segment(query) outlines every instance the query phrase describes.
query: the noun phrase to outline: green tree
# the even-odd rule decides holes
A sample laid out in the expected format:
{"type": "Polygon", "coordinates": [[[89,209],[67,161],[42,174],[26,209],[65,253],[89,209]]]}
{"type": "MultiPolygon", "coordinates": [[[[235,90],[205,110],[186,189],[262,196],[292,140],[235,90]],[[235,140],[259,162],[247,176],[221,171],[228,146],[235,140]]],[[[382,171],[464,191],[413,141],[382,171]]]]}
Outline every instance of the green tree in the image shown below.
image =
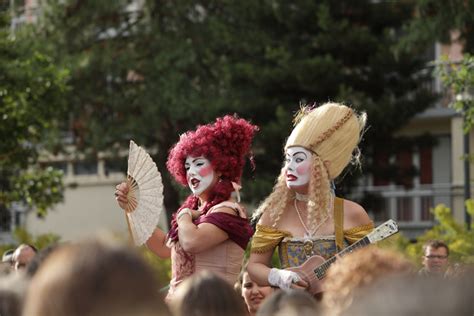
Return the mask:
{"type": "Polygon", "coordinates": [[[474,119],[472,93],[474,82],[473,68],[474,63],[472,55],[474,51],[474,37],[472,31],[474,27],[474,16],[472,12],[474,8],[474,1],[470,0],[466,1],[462,0],[447,1],[425,0],[414,1],[414,18],[410,20],[404,25],[405,33],[399,44],[399,48],[404,49],[410,48],[421,43],[429,44],[438,41],[442,43],[449,44],[456,42],[463,45],[463,50],[465,54],[461,61],[450,61],[447,56],[443,56],[440,61],[437,61],[436,74],[440,76],[443,82],[454,94],[453,107],[464,115],[465,119],[465,131],[471,128],[474,119]]]}
{"type": "Polygon", "coordinates": [[[42,49],[60,65],[67,66],[71,71],[70,83],[74,92],[68,102],[77,149],[96,155],[100,151],[126,147],[130,138],[145,146],[158,148],[154,158],[164,176],[165,202],[168,212],[176,210],[180,196],[165,171],[165,161],[168,150],[182,132],[225,113],[236,113],[257,123],[261,128],[255,147],[257,169],[253,175],[254,180],[245,182],[245,200],[256,202],[269,193],[282,162],[282,145],[291,128],[292,115],[299,107],[299,103],[322,102],[329,100],[342,101],[368,113],[371,127],[365,135],[365,153],[370,156],[378,146],[390,148],[390,135],[410,118],[430,105],[434,96],[422,85],[430,76],[423,71],[424,61],[411,51],[397,53],[393,48],[399,39],[399,29],[410,19],[413,8],[410,3],[399,2],[347,1],[202,1],[144,1],[140,7],[124,0],[111,2],[70,0],[66,1],[44,1],[38,23],[31,32],[37,47],[42,49]]]}
{"type": "MultiPolygon", "coordinates": [[[[450,252],[449,259],[452,264],[457,264],[462,267],[464,265],[470,265],[474,264],[474,232],[472,228],[474,228],[474,224],[471,223],[471,227],[470,231],[465,225],[459,223],[454,219],[451,209],[444,205],[440,204],[431,210],[433,213],[437,222],[432,228],[426,231],[416,239],[416,242],[411,242],[402,234],[398,234],[376,244],[378,247],[387,248],[400,252],[418,266],[422,265],[423,245],[430,240],[442,240],[448,245],[450,252]]],[[[474,217],[474,201],[470,200],[466,202],[469,214],[474,217]]]]}
{"type": "MultiPolygon", "coordinates": [[[[458,62],[449,61],[447,56],[444,56],[441,63],[437,67],[437,71],[446,87],[448,87],[449,91],[453,96],[453,101],[451,102],[451,106],[460,113],[462,114],[464,119],[463,124],[464,133],[468,135],[474,125],[474,70],[474,57],[469,54],[465,54],[462,60],[458,62]]],[[[474,159],[473,153],[466,157],[462,157],[470,162],[474,159]]],[[[469,199],[465,202],[467,206],[471,206],[471,211],[473,200],[469,199]]],[[[472,224],[472,217],[467,216],[467,221],[471,220],[472,224]]]]}
{"type": "Polygon", "coordinates": [[[4,254],[5,250],[14,249],[20,244],[24,243],[29,244],[35,246],[39,250],[40,250],[50,245],[60,243],[60,237],[54,234],[41,234],[37,236],[33,237],[32,235],[22,228],[17,228],[13,233],[15,239],[15,243],[11,244],[4,244],[0,245],[0,253],[4,254]]]}
{"type": "Polygon", "coordinates": [[[17,228],[14,232],[15,238],[18,244],[24,243],[33,245],[39,250],[44,248],[52,244],[60,243],[60,236],[50,233],[45,234],[41,234],[37,236],[33,236],[23,228],[17,228]]]}
{"type": "Polygon", "coordinates": [[[1,6],[0,21],[0,136],[2,140],[0,144],[0,208],[2,212],[2,218],[9,218],[8,210],[11,206],[12,202],[23,203],[37,211],[38,215],[44,215],[47,209],[62,199],[62,176],[60,172],[51,168],[44,169],[38,168],[37,161],[40,153],[52,143],[48,140],[57,139],[57,131],[59,114],[65,109],[65,103],[67,72],[55,66],[52,59],[36,50],[27,47],[28,38],[24,38],[20,33],[15,34],[11,32],[8,14],[5,10],[5,6],[1,6]]]}
{"type": "Polygon", "coordinates": [[[450,43],[452,39],[458,40],[464,44],[464,52],[473,54],[474,50],[474,37],[472,32],[474,25],[474,16],[472,13],[474,9],[474,0],[452,0],[448,1],[426,0],[413,0],[414,8],[414,18],[408,21],[404,27],[404,36],[400,42],[401,48],[411,48],[420,44],[429,45],[437,41],[444,43],[450,43]]]}
{"type": "MultiPolygon", "coordinates": [[[[416,17],[405,25],[406,34],[400,43],[402,49],[423,43],[438,42],[449,44],[455,41],[463,45],[463,59],[459,61],[453,61],[444,56],[437,62],[436,73],[447,88],[446,94],[452,98],[451,106],[464,116],[464,132],[468,133],[472,128],[474,123],[474,102],[472,96],[474,84],[474,59],[472,55],[474,51],[474,37],[472,31],[474,24],[474,16],[472,12],[474,8],[474,1],[470,0],[439,1],[431,0],[417,0],[415,7],[416,17]]],[[[409,254],[413,257],[421,258],[421,246],[427,239],[441,239],[447,241],[454,260],[470,263],[474,261],[472,254],[474,250],[473,246],[474,235],[463,225],[456,223],[452,217],[450,209],[443,205],[437,205],[434,210],[435,217],[440,222],[434,228],[418,238],[417,243],[407,248],[409,254]]],[[[473,214],[472,199],[465,201],[471,219],[473,214]]]]}
{"type": "Polygon", "coordinates": [[[452,107],[463,115],[464,119],[464,132],[467,133],[471,130],[474,125],[474,56],[465,53],[462,60],[458,62],[449,61],[447,56],[443,56],[441,62],[437,67],[437,71],[443,83],[449,88],[453,95],[452,107]]]}
{"type": "MultiPolygon", "coordinates": [[[[399,32],[403,25],[412,18],[413,8],[409,2],[337,1],[261,1],[218,6],[226,25],[221,27],[226,32],[216,44],[222,46],[222,50],[227,51],[227,67],[231,76],[231,99],[240,103],[239,108],[253,113],[255,119],[262,127],[260,147],[264,149],[257,155],[257,165],[263,175],[270,175],[267,179],[273,179],[281,166],[282,144],[289,133],[291,116],[299,107],[298,102],[320,104],[329,100],[344,102],[368,113],[370,127],[364,136],[363,153],[369,157],[374,155],[377,149],[396,150],[398,141],[391,136],[412,117],[431,105],[435,97],[423,84],[432,79],[424,69],[426,60],[421,55],[408,52],[397,53],[395,48],[400,38],[399,32]]],[[[344,182],[338,185],[345,194],[356,178],[357,172],[353,175],[347,173],[344,182]]],[[[364,172],[379,173],[366,161],[364,172]]],[[[388,179],[397,175],[383,174],[388,179]]]]}
{"type": "Polygon", "coordinates": [[[197,8],[193,8],[191,1],[171,2],[146,2],[143,7],[135,8],[130,7],[130,1],[99,2],[89,1],[45,1],[42,6],[42,13],[36,26],[31,28],[31,34],[38,39],[36,47],[41,47],[60,64],[71,69],[71,83],[74,93],[69,101],[69,114],[72,118],[71,126],[77,151],[96,156],[99,151],[117,151],[127,147],[129,139],[134,139],[139,145],[158,149],[153,157],[162,173],[165,191],[165,204],[169,213],[176,209],[180,199],[180,195],[166,171],[165,163],[168,151],[181,133],[197,124],[213,119],[225,104],[220,94],[221,84],[213,68],[217,58],[206,49],[207,43],[202,38],[208,31],[196,21],[197,8]]]}
{"type": "Polygon", "coordinates": [[[463,46],[464,55],[462,61],[456,61],[448,60],[448,56],[442,56],[441,60],[437,61],[436,74],[439,75],[444,84],[450,89],[453,94],[453,98],[452,107],[463,114],[465,119],[465,132],[471,128],[474,120],[474,102],[472,97],[474,84],[474,59],[472,55],[474,52],[474,36],[472,30],[474,27],[474,15],[472,14],[474,7],[474,1],[470,0],[437,1],[435,0],[418,0],[414,2],[414,18],[410,20],[404,25],[405,33],[399,44],[399,48],[405,49],[420,45],[420,43],[424,43],[428,45],[437,41],[446,44],[451,44],[455,42],[463,46]]]}
{"type": "MultiPolygon", "coordinates": [[[[420,263],[422,255],[422,247],[425,242],[429,240],[442,240],[446,242],[450,250],[450,260],[453,262],[458,262],[470,264],[474,264],[474,232],[472,229],[473,225],[471,223],[471,229],[469,230],[462,224],[457,223],[453,217],[451,211],[451,209],[442,204],[435,207],[433,211],[438,224],[417,238],[416,243],[408,245],[405,252],[416,262],[420,263]]],[[[473,201],[468,201],[468,212],[473,216],[474,214],[473,201]]]]}

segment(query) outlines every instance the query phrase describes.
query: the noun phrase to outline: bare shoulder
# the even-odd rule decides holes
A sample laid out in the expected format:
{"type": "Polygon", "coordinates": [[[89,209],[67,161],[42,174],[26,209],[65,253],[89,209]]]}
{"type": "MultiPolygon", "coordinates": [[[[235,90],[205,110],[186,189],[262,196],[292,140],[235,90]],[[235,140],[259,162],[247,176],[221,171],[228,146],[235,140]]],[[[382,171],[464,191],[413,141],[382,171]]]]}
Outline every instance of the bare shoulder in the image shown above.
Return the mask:
{"type": "Polygon", "coordinates": [[[259,225],[266,226],[270,226],[272,225],[271,220],[269,213],[270,212],[264,212],[261,216],[258,222],[259,225]]]}
{"type": "Polygon", "coordinates": [[[344,228],[347,229],[363,225],[370,224],[372,221],[363,207],[356,202],[344,199],[344,228]]]}
{"type": "Polygon", "coordinates": [[[239,212],[234,209],[230,207],[226,206],[221,206],[217,208],[213,210],[212,209],[212,213],[225,213],[233,215],[236,215],[236,213],[239,212]]]}

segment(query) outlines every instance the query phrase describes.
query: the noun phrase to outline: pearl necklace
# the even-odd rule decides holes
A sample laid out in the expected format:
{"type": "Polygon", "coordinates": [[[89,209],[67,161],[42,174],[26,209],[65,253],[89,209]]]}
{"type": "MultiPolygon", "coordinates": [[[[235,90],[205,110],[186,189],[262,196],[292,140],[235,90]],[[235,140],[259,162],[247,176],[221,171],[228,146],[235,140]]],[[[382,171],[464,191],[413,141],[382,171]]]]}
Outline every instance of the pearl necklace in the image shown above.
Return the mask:
{"type": "Polygon", "coordinates": [[[301,215],[299,209],[297,205],[297,199],[294,199],[294,206],[297,213],[299,219],[305,231],[307,236],[309,237],[313,236],[312,235],[309,229],[305,225],[301,215]]]}
{"type": "MultiPolygon", "coordinates": [[[[306,233],[305,234],[305,238],[312,238],[314,235],[318,230],[326,221],[330,216],[330,212],[328,212],[328,215],[323,219],[321,221],[315,228],[313,232],[310,231],[305,224],[303,220],[299,209],[297,205],[297,198],[295,198],[294,201],[294,206],[301,224],[303,227],[306,233]]],[[[331,193],[331,197],[329,201],[328,209],[331,210],[332,208],[333,201],[334,197],[331,193]]]]}
{"type": "Polygon", "coordinates": [[[308,202],[309,200],[309,196],[304,194],[301,194],[297,192],[295,192],[295,199],[299,201],[301,201],[308,202]]]}

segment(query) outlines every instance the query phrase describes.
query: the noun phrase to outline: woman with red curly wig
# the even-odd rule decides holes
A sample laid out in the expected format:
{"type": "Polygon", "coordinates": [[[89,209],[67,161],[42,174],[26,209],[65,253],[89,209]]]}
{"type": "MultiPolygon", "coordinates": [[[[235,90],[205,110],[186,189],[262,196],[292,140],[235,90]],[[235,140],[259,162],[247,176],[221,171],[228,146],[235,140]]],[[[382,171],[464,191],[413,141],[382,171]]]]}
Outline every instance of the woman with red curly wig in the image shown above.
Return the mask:
{"type": "MultiPolygon", "coordinates": [[[[184,133],[170,151],[167,162],[167,168],[177,182],[184,186],[189,186],[192,192],[174,215],[171,222],[171,229],[167,235],[158,227],[146,243],[149,249],[163,259],[171,256],[172,270],[172,278],[167,298],[171,299],[178,285],[186,278],[199,271],[208,270],[220,276],[233,285],[237,280],[241,268],[244,251],[253,232],[244,210],[239,204],[239,185],[246,157],[249,153],[253,137],[258,128],[245,120],[230,116],[225,116],[210,124],[199,126],[196,130],[184,133]],[[233,191],[237,193],[236,202],[232,196],[233,191]]],[[[126,206],[128,188],[126,182],[117,186],[117,200],[122,208],[126,206]]]]}

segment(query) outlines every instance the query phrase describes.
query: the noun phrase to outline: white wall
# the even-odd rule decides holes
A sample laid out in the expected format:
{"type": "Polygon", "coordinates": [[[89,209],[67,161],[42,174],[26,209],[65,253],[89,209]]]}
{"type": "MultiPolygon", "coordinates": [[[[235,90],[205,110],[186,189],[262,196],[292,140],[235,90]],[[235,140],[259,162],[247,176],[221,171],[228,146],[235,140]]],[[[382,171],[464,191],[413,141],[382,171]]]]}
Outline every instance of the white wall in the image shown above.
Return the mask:
{"type": "MultiPolygon", "coordinates": [[[[34,212],[29,212],[26,217],[25,221],[26,229],[35,236],[40,234],[51,233],[59,235],[62,241],[75,241],[92,235],[102,231],[109,231],[127,236],[129,235],[124,212],[117,204],[114,195],[115,185],[123,180],[123,176],[100,181],[84,181],[75,188],[68,188],[66,189],[63,203],[57,205],[54,209],[49,211],[48,215],[42,219],[38,218],[34,212]]],[[[160,222],[160,226],[167,225],[164,210],[160,222]]],[[[66,182],[71,182],[66,179],[66,182]]]]}

